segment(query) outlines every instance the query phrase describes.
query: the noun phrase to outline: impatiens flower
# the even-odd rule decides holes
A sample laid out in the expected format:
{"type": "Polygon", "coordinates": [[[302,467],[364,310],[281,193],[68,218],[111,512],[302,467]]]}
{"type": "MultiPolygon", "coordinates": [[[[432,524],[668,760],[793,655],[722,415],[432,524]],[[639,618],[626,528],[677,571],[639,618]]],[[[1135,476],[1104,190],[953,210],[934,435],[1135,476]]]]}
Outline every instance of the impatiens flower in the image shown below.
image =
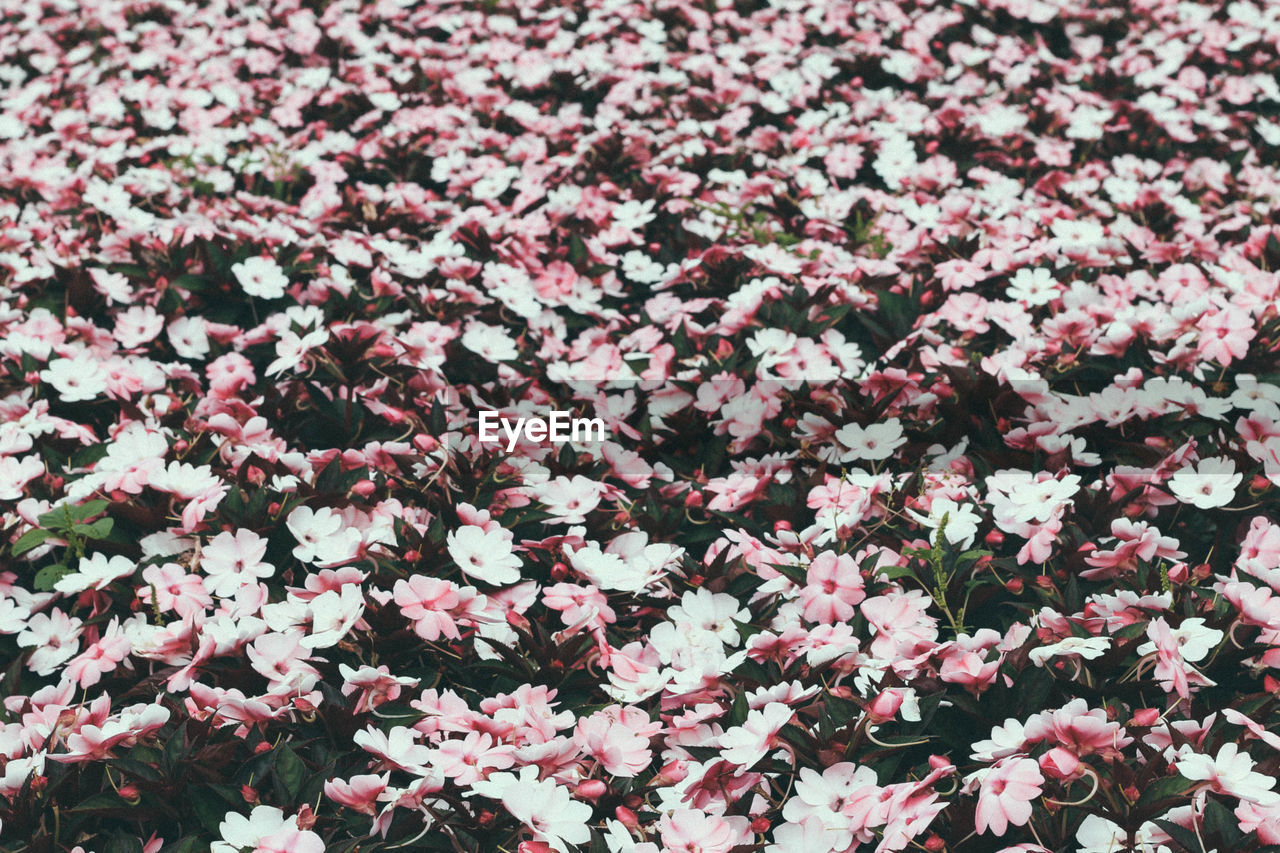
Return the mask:
{"type": "MultiPolygon", "coordinates": [[[[912,511],[911,515],[924,525],[936,531],[942,531],[947,541],[961,549],[967,549],[971,546],[976,535],[980,518],[971,504],[960,504],[949,498],[938,497],[931,500],[928,517],[912,511]]],[[[937,539],[937,534],[932,538],[937,539]]]]}
{"type": "Polygon", "coordinates": [[[881,461],[889,458],[897,448],[906,443],[899,419],[892,418],[884,422],[863,427],[856,424],[847,424],[836,431],[834,437],[843,450],[839,457],[841,462],[849,462],[857,460],[872,461],[881,461]]]}
{"type": "Polygon", "coordinates": [[[989,831],[998,836],[1003,835],[1010,825],[1017,826],[1025,825],[1032,816],[1032,801],[1040,796],[1044,778],[1036,761],[1029,758],[1011,758],[1001,762],[981,775],[977,808],[975,815],[975,826],[980,834],[989,831]]]}
{"type": "Polygon", "coordinates": [[[288,279],[281,268],[271,258],[259,257],[252,257],[231,266],[231,271],[242,288],[247,295],[264,299],[276,299],[284,296],[288,285],[288,279]]]}
{"type": "Polygon", "coordinates": [[[511,536],[500,528],[490,530],[474,525],[467,525],[447,535],[447,547],[450,556],[465,575],[491,585],[498,586],[516,583],[520,578],[520,559],[512,551],[511,536]]]}
{"type": "Polygon", "coordinates": [[[1179,469],[1168,482],[1169,489],[1181,502],[1190,504],[1200,509],[1211,509],[1229,504],[1234,498],[1236,489],[1243,480],[1243,474],[1236,473],[1235,462],[1223,456],[1201,460],[1198,464],[1179,469]]]}
{"type": "Polygon", "coordinates": [[[856,613],[856,606],[866,598],[862,576],[857,564],[851,555],[827,551],[816,556],[807,569],[805,586],[801,589],[801,600],[804,618],[812,622],[828,624],[849,619],[856,613]]]}
{"type": "Polygon", "coordinates": [[[726,817],[713,816],[693,809],[684,809],[663,816],[659,822],[663,850],[667,853],[729,853],[734,847],[750,842],[749,819],[740,816],[726,817]]]}
{"type": "Polygon", "coordinates": [[[1272,790],[1276,784],[1275,778],[1252,771],[1255,763],[1249,755],[1240,751],[1236,743],[1225,743],[1214,757],[1195,752],[1180,757],[1176,764],[1179,773],[1188,779],[1204,782],[1207,788],[1217,793],[1225,794],[1263,806],[1270,807],[1280,804],[1280,794],[1272,790]]]}
{"type": "MultiPolygon", "coordinates": [[[[809,768],[801,768],[795,787],[795,796],[789,799],[784,807],[783,816],[789,822],[808,824],[813,821],[823,828],[822,843],[827,850],[845,850],[855,839],[863,843],[872,839],[873,829],[883,824],[886,818],[882,796],[874,769],[841,761],[824,769],[821,774],[809,768]]],[[[809,834],[807,830],[802,834],[807,838],[809,834]]]]}
{"type": "Polygon", "coordinates": [[[109,557],[101,553],[95,553],[81,560],[74,572],[65,575],[53,585],[56,590],[65,594],[71,594],[90,589],[102,590],[115,580],[132,575],[138,566],[125,557],[117,555],[109,557]]]}
{"type": "Polygon", "coordinates": [[[323,839],[314,832],[299,829],[297,816],[286,817],[281,809],[272,806],[256,805],[248,818],[233,811],[228,814],[219,827],[222,840],[211,844],[211,853],[244,853],[249,850],[255,853],[323,853],[325,846],[323,839]]]}
{"type": "Polygon", "coordinates": [[[108,375],[100,361],[88,356],[81,355],[74,358],[61,358],[51,361],[48,368],[40,372],[40,378],[51,385],[58,399],[64,402],[82,402],[91,400],[99,396],[107,389],[108,375]]]}
{"type": "Polygon", "coordinates": [[[779,731],[792,719],[794,712],[790,707],[781,703],[769,703],[762,709],[749,711],[742,726],[730,729],[720,736],[719,742],[722,758],[743,768],[750,768],[774,747],[779,731]]]}
{"type": "Polygon", "coordinates": [[[225,531],[220,533],[202,548],[200,566],[206,574],[205,586],[211,593],[221,596],[231,596],[243,585],[271,577],[276,569],[264,560],[268,542],[249,529],[240,529],[233,533],[225,531]]]}
{"type": "Polygon", "coordinates": [[[483,796],[499,801],[518,820],[533,831],[536,839],[543,841],[561,853],[568,853],[568,845],[585,844],[590,838],[588,824],[592,811],[591,806],[573,799],[568,791],[551,780],[538,780],[537,767],[526,766],[517,774],[506,772],[494,772],[486,780],[474,783],[469,793],[483,796]]]}
{"type": "Polygon", "coordinates": [[[388,786],[390,774],[386,773],[380,776],[372,774],[355,775],[346,780],[334,779],[326,781],[324,787],[325,796],[344,806],[369,815],[375,814],[378,797],[388,786]]]}

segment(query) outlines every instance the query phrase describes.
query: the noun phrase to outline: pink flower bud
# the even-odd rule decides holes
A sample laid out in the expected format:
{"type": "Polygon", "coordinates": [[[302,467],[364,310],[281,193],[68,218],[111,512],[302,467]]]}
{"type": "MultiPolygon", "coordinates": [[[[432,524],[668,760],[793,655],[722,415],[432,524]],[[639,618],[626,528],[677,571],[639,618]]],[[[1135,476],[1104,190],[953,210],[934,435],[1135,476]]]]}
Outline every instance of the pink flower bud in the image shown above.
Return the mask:
{"type": "Polygon", "coordinates": [[[894,719],[902,705],[903,699],[901,692],[890,687],[877,695],[867,708],[874,722],[882,722],[894,719]]]}
{"type": "Polygon", "coordinates": [[[1159,709],[1153,708],[1138,709],[1134,712],[1131,724],[1135,726],[1148,727],[1156,725],[1160,717],[1160,713],[1159,709]]]}
{"type": "Polygon", "coordinates": [[[1080,765],[1079,757],[1063,747],[1055,747],[1043,755],[1039,760],[1040,769],[1048,776],[1057,779],[1065,779],[1073,777],[1077,772],[1080,765]]]}
{"type": "Polygon", "coordinates": [[[674,785],[684,780],[688,774],[687,762],[677,759],[663,766],[651,781],[649,785],[660,787],[674,785]]]}
{"type": "Polygon", "coordinates": [[[629,830],[635,830],[639,828],[639,819],[636,813],[631,809],[625,806],[618,806],[615,810],[615,818],[629,830]]]}
{"type": "Polygon", "coordinates": [[[596,779],[588,779],[578,784],[575,789],[575,794],[579,797],[586,800],[595,801],[608,792],[608,787],[603,781],[596,779]]]}

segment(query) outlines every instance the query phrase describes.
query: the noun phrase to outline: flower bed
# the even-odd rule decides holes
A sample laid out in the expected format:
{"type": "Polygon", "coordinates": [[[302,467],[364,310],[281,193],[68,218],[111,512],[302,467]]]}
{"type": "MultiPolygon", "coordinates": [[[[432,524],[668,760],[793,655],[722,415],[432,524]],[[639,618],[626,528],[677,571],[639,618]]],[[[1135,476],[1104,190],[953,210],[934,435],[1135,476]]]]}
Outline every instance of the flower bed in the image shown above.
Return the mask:
{"type": "Polygon", "coordinates": [[[0,21],[0,695],[0,851],[504,851],[508,853],[1249,850],[1280,843],[1280,501],[1279,15],[1267,4],[980,2],[478,2],[91,3],[9,2],[0,21]]]}

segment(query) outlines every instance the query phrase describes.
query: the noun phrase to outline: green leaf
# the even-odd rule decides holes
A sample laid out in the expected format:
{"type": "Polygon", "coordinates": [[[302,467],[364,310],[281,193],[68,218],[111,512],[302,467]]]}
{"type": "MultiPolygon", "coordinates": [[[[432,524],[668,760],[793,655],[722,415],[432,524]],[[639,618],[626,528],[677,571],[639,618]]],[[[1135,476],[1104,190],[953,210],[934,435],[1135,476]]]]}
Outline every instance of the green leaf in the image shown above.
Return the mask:
{"type": "Polygon", "coordinates": [[[1209,834],[1218,836],[1229,849],[1240,849],[1237,844],[1243,836],[1238,822],[1230,810],[1220,802],[1211,798],[1206,803],[1204,815],[1204,827],[1209,834]]]}
{"type": "Polygon", "coordinates": [[[1139,807],[1152,805],[1169,800],[1185,798],[1187,794],[1196,783],[1180,775],[1174,775],[1159,779],[1145,788],[1136,804],[1139,807]]]}
{"type": "Polygon", "coordinates": [[[1195,833],[1169,820],[1160,819],[1153,822],[1167,833],[1171,839],[1178,843],[1184,850],[1197,850],[1201,848],[1200,842],[1195,833]]]}
{"type": "Polygon", "coordinates": [[[207,830],[220,836],[220,825],[231,809],[211,786],[205,785],[192,790],[189,799],[192,808],[200,822],[207,830]]]}
{"type": "Polygon", "coordinates": [[[210,848],[208,843],[195,836],[187,836],[162,847],[160,853],[206,853],[210,848]]]}
{"type": "Polygon", "coordinates": [[[37,591],[44,592],[52,591],[56,583],[64,576],[71,573],[72,569],[62,564],[53,564],[39,570],[34,579],[34,585],[37,591]]]}
{"type": "Polygon", "coordinates": [[[135,836],[123,832],[119,832],[112,836],[103,849],[104,853],[143,853],[143,846],[141,841],[135,836]]]}
{"type": "Polygon", "coordinates": [[[13,556],[20,556],[38,547],[47,539],[56,535],[55,531],[39,528],[26,532],[15,544],[12,549],[13,556]]]}
{"type": "Polygon", "coordinates": [[[305,782],[308,774],[306,767],[287,744],[282,743],[276,750],[276,755],[273,767],[275,774],[283,786],[290,799],[295,798],[305,782]]]}
{"type": "Polygon", "coordinates": [[[125,801],[113,790],[92,795],[68,811],[72,813],[103,811],[113,811],[118,810],[125,806],[125,801]]]}
{"type": "Polygon", "coordinates": [[[99,514],[106,510],[110,503],[108,500],[97,499],[71,508],[71,515],[74,521],[82,521],[99,514]]]}

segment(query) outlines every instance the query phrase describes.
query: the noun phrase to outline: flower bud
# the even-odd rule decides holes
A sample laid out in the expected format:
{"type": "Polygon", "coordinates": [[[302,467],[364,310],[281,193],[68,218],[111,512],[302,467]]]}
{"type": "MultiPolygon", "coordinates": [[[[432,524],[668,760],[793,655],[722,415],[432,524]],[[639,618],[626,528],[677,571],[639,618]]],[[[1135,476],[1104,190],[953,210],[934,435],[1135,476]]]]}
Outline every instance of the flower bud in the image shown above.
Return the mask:
{"type": "Polygon", "coordinates": [[[1079,758],[1073,753],[1062,747],[1055,747],[1040,757],[1039,761],[1040,767],[1046,776],[1056,779],[1068,779],[1076,775],[1080,764],[1079,758]]]}
{"type": "Polygon", "coordinates": [[[587,779],[578,784],[575,789],[575,795],[583,799],[594,801],[598,799],[608,791],[608,787],[603,781],[596,779],[587,779]]]}
{"type": "Polygon", "coordinates": [[[548,843],[539,841],[528,840],[520,843],[517,849],[518,853],[552,853],[553,848],[548,843]]]}
{"type": "Polygon", "coordinates": [[[767,817],[760,816],[751,821],[751,831],[758,834],[762,834],[770,830],[771,824],[767,817]]]}
{"type": "Polygon", "coordinates": [[[1143,708],[1135,711],[1129,725],[1144,727],[1150,727],[1156,725],[1159,720],[1160,714],[1159,709],[1153,708],[1143,708]]]}
{"type": "Polygon", "coordinates": [[[929,757],[928,761],[930,769],[934,771],[949,767],[953,767],[952,761],[946,756],[933,754],[929,757]]]}
{"type": "Polygon", "coordinates": [[[618,806],[615,810],[615,818],[629,830],[635,830],[639,828],[640,824],[637,814],[631,809],[624,806],[618,806]]]}
{"type": "Polygon", "coordinates": [[[687,762],[680,759],[675,759],[662,767],[649,784],[655,787],[663,787],[677,784],[685,779],[688,774],[687,762]]]}
{"type": "Polygon", "coordinates": [[[1005,538],[1003,532],[997,529],[993,529],[988,532],[984,538],[984,542],[989,545],[995,546],[1003,543],[1005,538]]]}
{"type": "Polygon", "coordinates": [[[894,719],[903,703],[903,696],[901,692],[891,687],[878,694],[866,708],[873,722],[879,723],[894,719]]]}
{"type": "Polygon", "coordinates": [[[245,802],[251,805],[255,805],[260,802],[257,790],[250,785],[246,784],[241,786],[241,795],[245,802]]]}
{"type": "Polygon", "coordinates": [[[351,492],[362,497],[367,497],[373,493],[377,487],[373,481],[366,479],[362,479],[354,484],[351,488],[351,492]]]}

